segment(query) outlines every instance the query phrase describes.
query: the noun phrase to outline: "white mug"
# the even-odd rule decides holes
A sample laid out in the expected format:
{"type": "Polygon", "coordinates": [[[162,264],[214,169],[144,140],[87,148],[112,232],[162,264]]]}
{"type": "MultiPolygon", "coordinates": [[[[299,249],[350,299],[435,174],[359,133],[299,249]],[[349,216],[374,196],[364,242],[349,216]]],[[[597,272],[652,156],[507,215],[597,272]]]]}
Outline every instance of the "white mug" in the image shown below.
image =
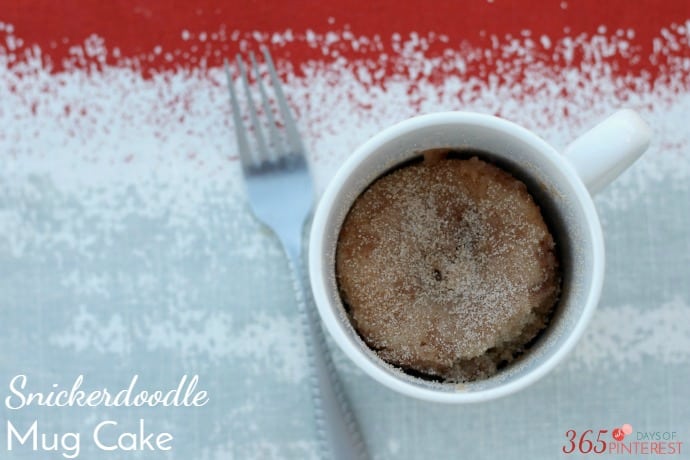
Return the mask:
{"type": "Polygon", "coordinates": [[[327,187],[315,211],[309,244],[309,270],[315,303],[325,326],[337,344],[356,365],[379,382],[401,393],[424,400],[451,403],[479,402],[514,393],[541,378],[568,354],[581,336],[597,305],[602,287],[604,270],[604,245],[601,226],[591,196],[613,180],[647,149],[652,134],[648,125],[632,110],[621,110],[599,124],[570,144],[561,154],[534,133],[507,120],[483,114],[466,112],[445,112],[419,116],[399,123],[376,135],[357,149],[342,166],[327,187]],[[378,177],[425,151],[438,148],[484,152],[489,160],[505,167],[526,183],[537,202],[552,217],[551,229],[560,248],[563,280],[561,297],[550,322],[537,341],[524,355],[492,377],[459,385],[426,380],[412,376],[386,363],[364,343],[351,324],[339,295],[335,270],[335,256],[340,227],[355,199],[378,177]]]}

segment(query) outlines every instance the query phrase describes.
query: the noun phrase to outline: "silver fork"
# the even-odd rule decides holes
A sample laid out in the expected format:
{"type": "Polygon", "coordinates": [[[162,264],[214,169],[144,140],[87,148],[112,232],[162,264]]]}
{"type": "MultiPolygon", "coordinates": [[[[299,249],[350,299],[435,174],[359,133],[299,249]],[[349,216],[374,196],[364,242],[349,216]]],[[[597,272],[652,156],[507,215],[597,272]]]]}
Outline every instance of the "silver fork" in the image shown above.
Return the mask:
{"type": "Polygon", "coordinates": [[[262,47],[283,125],[288,146],[284,146],[254,54],[250,52],[250,58],[259,89],[263,113],[268,119],[269,141],[265,136],[257,111],[253,104],[247,73],[241,56],[237,55],[237,64],[248,103],[249,117],[256,141],[256,149],[251,148],[227,62],[225,64],[239,153],[250,206],[256,218],[273,230],[280,240],[287,255],[292,271],[309,361],[311,394],[314,407],[317,434],[321,458],[338,460],[369,459],[361,433],[344,394],[328,350],[318,316],[305,277],[301,258],[303,227],[313,204],[314,196],[312,182],[305,156],[305,151],[294,120],[285,98],[271,57],[266,47],[262,47]]]}

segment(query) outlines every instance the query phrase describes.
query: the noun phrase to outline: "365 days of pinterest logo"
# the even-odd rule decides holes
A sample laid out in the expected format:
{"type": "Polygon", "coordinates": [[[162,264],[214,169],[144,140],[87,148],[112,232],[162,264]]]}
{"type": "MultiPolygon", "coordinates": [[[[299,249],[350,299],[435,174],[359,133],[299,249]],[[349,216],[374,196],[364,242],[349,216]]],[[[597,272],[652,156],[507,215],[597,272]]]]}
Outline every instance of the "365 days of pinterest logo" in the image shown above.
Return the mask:
{"type": "Polygon", "coordinates": [[[582,431],[571,429],[565,432],[566,441],[562,447],[562,452],[566,454],[589,454],[628,455],[652,455],[656,456],[663,455],[682,455],[683,442],[678,439],[677,431],[646,431],[634,430],[631,424],[626,423],[611,430],[605,429],[599,429],[595,435],[595,430],[589,429],[582,431]]]}

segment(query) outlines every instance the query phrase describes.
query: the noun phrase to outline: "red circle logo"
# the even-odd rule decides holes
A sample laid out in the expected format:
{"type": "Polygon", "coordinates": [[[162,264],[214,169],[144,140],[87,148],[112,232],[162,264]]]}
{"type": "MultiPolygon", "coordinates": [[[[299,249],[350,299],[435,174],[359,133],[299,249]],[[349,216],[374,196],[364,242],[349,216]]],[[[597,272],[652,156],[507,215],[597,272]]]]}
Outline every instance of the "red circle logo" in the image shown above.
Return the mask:
{"type": "Polygon", "coordinates": [[[612,433],[613,438],[617,441],[621,441],[624,439],[625,435],[624,431],[620,428],[615,428],[612,433]]]}

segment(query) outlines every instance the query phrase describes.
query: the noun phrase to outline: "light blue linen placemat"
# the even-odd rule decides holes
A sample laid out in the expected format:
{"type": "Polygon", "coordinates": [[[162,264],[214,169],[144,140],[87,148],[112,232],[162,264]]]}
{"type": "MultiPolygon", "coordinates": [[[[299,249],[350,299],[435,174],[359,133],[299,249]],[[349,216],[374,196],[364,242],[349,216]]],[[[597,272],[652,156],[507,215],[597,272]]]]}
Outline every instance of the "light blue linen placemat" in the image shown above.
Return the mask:
{"type": "MultiPolygon", "coordinates": [[[[53,384],[67,388],[82,374],[84,389],[122,389],[138,374],[140,389],[173,389],[183,375],[199,375],[199,388],[208,392],[210,404],[192,408],[41,408],[33,406],[13,411],[2,405],[2,420],[25,432],[36,419],[41,433],[81,432],[80,458],[260,459],[315,458],[314,429],[306,379],[304,351],[287,264],[275,238],[253,221],[245,205],[220,71],[165,81],[116,72],[92,75],[74,73],[55,76],[53,96],[43,96],[38,89],[45,76],[39,71],[22,79],[23,93],[1,90],[0,227],[0,396],[9,397],[9,381],[19,373],[27,376],[27,391],[50,391],[53,384]],[[94,426],[107,419],[118,422],[106,434],[138,430],[140,418],[152,432],[171,432],[174,448],[166,453],[102,452],[90,437],[94,426]],[[97,116],[80,121],[59,116],[57,104],[96,105],[97,116]],[[45,98],[46,113],[29,114],[25,98],[45,98]],[[186,105],[169,102],[182,94],[186,105]]],[[[628,422],[636,431],[675,432],[678,441],[690,441],[690,154],[690,133],[678,120],[690,120],[690,99],[687,94],[654,109],[655,94],[634,104],[654,127],[655,141],[645,157],[596,198],[606,238],[606,281],[600,306],[584,338],[567,361],[535,385],[515,395],[492,402],[466,406],[445,406],[416,401],[394,393],[367,378],[334,348],[336,362],[375,459],[555,458],[567,444],[566,431],[609,430],[628,422]]],[[[286,88],[297,108],[319,96],[327,105],[316,114],[301,113],[301,127],[311,151],[320,190],[353,148],[379,129],[419,111],[459,108],[498,112],[537,131],[558,147],[608,112],[621,103],[613,93],[569,122],[539,115],[537,99],[523,111],[524,99],[480,99],[472,104],[446,98],[398,111],[383,108],[397,97],[395,86],[368,97],[382,107],[348,118],[330,98],[328,86],[310,88],[293,78],[286,88]]],[[[7,437],[0,437],[0,459],[61,458],[58,453],[34,452],[26,445],[7,452],[7,437]]]]}

